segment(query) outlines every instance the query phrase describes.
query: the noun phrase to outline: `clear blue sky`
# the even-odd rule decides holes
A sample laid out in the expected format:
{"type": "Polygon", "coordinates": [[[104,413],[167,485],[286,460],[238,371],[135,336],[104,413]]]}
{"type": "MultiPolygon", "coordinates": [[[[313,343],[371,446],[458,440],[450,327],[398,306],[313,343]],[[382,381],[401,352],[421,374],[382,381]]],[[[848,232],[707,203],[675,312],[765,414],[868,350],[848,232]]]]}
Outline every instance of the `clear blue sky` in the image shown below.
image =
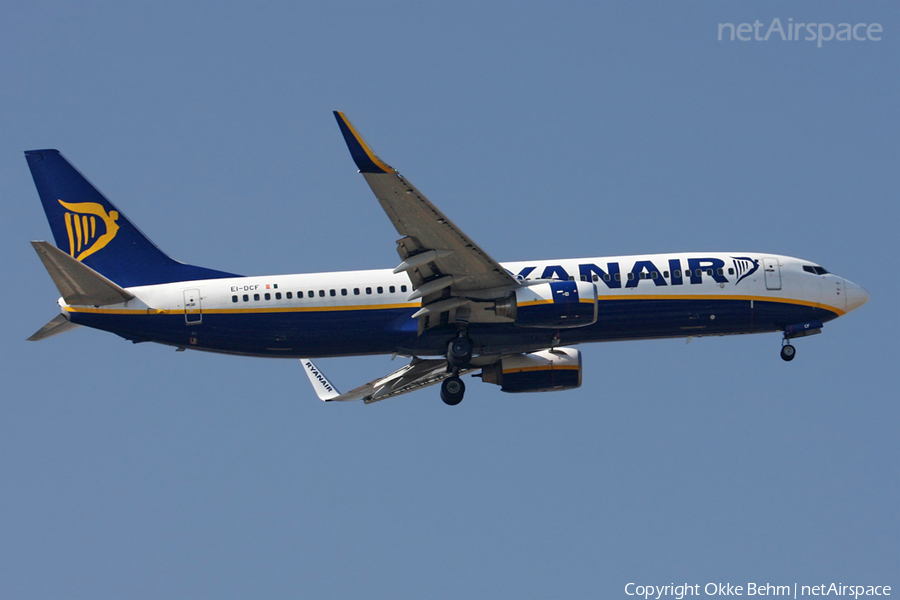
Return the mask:
{"type": "MultiPolygon", "coordinates": [[[[900,585],[897,272],[900,171],[900,11],[896,3],[312,2],[83,2],[0,3],[0,246],[3,258],[0,430],[0,598],[626,598],[624,584],[731,583],[900,585]],[[782,362],[778,334],[584,346],[584,387],[557,394],[508,395],[472,379],[464,403],[449,409],[432,389],[376,404],[325,405],[316,399],[296,361],[234,358],[131,343],[85,328],[35,344],[24,340],[57,313],[57,292],[28,242],[51,238],[22,151],[57,147],[167,253],[194,264],[248,274],[393,267],[396,232],[355,169],[330,111],[343,110],[382,157],[396,167],[498,261],[696,250],[771,252],[810,259],[868,289],[870,303],[798,343],[796,361],[782,362]],[[770,22],[881,23],[881,42],[716,41],[718,23],[770,22]]],[[[400,366],[385,357],[321,360],[320,367],[346,389],[400,366]]]]}

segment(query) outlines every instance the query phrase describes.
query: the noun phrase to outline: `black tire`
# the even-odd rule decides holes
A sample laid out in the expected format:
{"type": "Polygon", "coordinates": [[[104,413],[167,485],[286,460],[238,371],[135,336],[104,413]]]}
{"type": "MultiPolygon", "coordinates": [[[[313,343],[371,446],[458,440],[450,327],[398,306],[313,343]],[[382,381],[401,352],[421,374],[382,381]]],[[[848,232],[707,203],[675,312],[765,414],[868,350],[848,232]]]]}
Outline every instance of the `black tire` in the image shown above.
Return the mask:
{"type": "Polygon", "coordinates": [[[441,389],[441,398],[445,404],[452,406],[459,404],[462,400],[465,392],[465,386],[462,380],[456,376],[452,376],[442,382],[441,389]]]}
{"type": "Polygon", "coordinates": [[[458,367],[463,367],[468,366],[472,356],[473,347],[471,341],[466,337],[456,337],[448,344],[447,359],[451,366],[458,367]]]}
{"type": "Polygon", "coordinates": [[[785,361],[789,361],[793,360],[796,354],[795,348],[792,345],[788,344],[782,347],[781,352],[781,358],[785,361]]]}

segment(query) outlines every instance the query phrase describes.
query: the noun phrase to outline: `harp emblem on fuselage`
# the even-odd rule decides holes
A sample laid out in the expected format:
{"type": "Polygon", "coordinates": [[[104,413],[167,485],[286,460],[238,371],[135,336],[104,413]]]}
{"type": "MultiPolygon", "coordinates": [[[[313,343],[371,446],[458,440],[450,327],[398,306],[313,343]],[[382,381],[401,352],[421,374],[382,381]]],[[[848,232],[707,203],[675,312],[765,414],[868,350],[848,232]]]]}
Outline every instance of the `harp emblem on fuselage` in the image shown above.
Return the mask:
{"type": "Polygon", "coordinates": [[[743,279],[757,271],[759,267],[759,260],[748,257],[732,257],[738,278],[735,282],[735,286],[743,279]]]}
{"type": "Polygon", "coordinates": [[[64,213],[64,220],[69,242],[69,254],[77,260],[82,261],[87,257],[105,247],[117,234],[120,226],[115,222],[119,217],[119,212],[112,210],[107,214],[102,205],[98,203],[89,202],[79,203],[69,203],[59,200],[60,204],[68,211],[64,213]]]}

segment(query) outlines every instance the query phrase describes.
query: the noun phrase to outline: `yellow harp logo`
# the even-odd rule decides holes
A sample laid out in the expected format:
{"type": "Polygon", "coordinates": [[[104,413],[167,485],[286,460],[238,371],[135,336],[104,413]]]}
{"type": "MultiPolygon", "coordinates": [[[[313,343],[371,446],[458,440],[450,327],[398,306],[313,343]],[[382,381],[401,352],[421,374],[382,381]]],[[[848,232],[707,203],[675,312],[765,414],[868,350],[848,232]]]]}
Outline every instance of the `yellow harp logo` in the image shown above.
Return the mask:
{"type": "Polygon", "coordinates": [[[80,261],[103,248],[115,237],[119,229],[119,225],[115,222],[119,217],[119,212],[111,211],[107,214],[101,204],[91,202],[81,203],[69,203],[59,200],[60,204],[68,211],[64,215],[65,224],[70,246],[70,255],[80,261]]]}

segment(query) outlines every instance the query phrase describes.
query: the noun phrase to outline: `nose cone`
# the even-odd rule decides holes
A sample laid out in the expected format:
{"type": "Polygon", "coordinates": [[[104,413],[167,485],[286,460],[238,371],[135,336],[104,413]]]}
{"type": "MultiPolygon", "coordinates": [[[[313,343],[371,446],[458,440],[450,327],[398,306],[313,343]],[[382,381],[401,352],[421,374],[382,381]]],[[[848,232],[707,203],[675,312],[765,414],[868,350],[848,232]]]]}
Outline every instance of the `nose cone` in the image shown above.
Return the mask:
{"type": "Polygon", "coordinates": [[[861,287],[850,281],[845,279],[846,308],[848,312],[853,310],[865,304],[869,298],[868,292],[861,287]]]}

